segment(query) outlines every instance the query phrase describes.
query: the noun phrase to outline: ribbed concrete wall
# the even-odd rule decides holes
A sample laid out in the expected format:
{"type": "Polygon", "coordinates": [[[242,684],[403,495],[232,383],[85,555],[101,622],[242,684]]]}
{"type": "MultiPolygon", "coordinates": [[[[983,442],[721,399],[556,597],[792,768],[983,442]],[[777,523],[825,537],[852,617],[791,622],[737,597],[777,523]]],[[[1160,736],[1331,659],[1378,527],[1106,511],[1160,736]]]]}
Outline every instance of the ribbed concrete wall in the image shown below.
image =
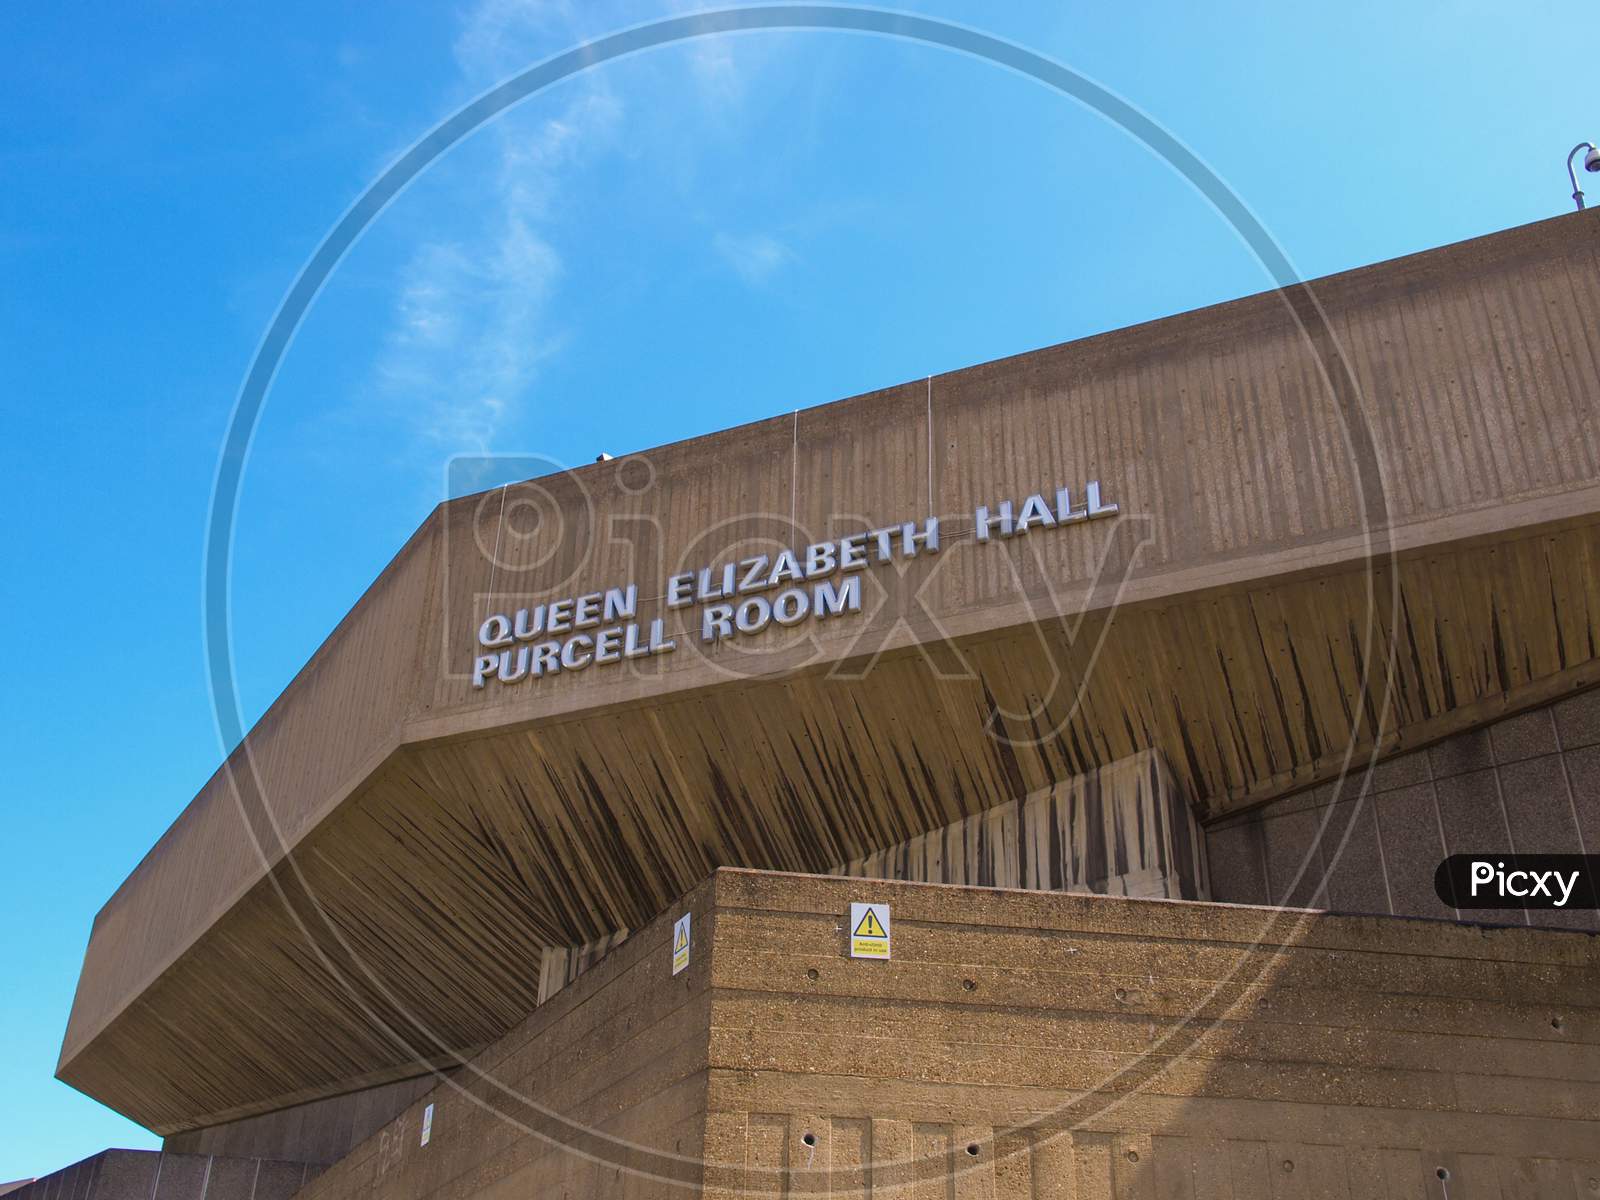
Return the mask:
{"type": "Polygon", "coordinates": [[[675,978],[670,972],[670,917],[633,934],[568,984],[501,1040],[472,1058],[448,1083],[427,1093],[304,1190],[298,1200],[348,1200],[405,1196],[458,1200],[481,1196],[641,1198],[691,1194],[699,1185],[704,1119],[706,1031],[709,1020],[709,884],[685,899],[697,922],[690,967],[675,978]],[[429,1143],[420,1142],[425,1110],[433,1105],[429,1143]]]}
{"type": "Polygon", "coordinates": [[[417,1098],[434,1088],[438,1078],[431,1072],[424,1076],[278,1110],[258,1116],[166,1137],[162,1147],[170,1153],[254,1157],[324,1165],[338,1160],[380,1129],[417,1098]]]}
{"type": "Polygon", "coordinates": [[[265,1160],[258,1158],[108,1149],[61,1170],[3,1192],[12,1200],[289,1200],[318,1169],[306,1163],[265,1160]]]}
{"type": "Polygon", "coordinates": [[[1360,780],[1308,790],[1207,830],[1214,899],[1254,904],[1283,903],[1343,911],[1536,924],[1600,931],[1600,913],[1590,911],[1522,913],[1459,912],[1440,903],[1431,884],[1436,866],[1450,853],[1600,853],[1600,690],[1593,690],[1497,722],[1378,765],[1367,800],[1358,800],[1360,780]]]}
{"type": "Polygon", "coordinates": [[[1090,772],[1066,778],[1000,806],[832,868],[829,874],[853,877],[1167,898],[1208,899],[1203,839],[1189,804],[1161,754],[1152,749],[1090,772]]]}
{"type": "Polygon", "coordinates": [[[707,1196],[852,1194],[960,1197],[1556,1197],[1589,1200],[1600,1168],[1600,938],[1565,931],[1485,930],[1442,923],[1297,914],[1215,905],[844,881],[725,871],[718,877],[707,1113],[707,1196]],[[839,918],[853,899],[890,903],[895,941],[891,963],[845,960],[839,918]]]}
{"type": "Polygon", "coordinates": [[[1293,913],[1209,904],[725,871],[598,963],[462,1074],[467,1090],[438,1088],[302,1192],[304,1200],[518,1200],[533,1196],[855,1196],[1025,1198],[1542,1197],[1588,1200],[1600,1175],[1600,939],[1579,933],[1293,913]],[[890,903],[894,941],[889,963],[847,959],[845,917],[852,899],[890,903]],[[670,920],[685,908],[694,916],[691,965],[671,975],[670,920]],[[424,1102],[436,1105],[429,1145],[418,1138],[424,1102]]]}

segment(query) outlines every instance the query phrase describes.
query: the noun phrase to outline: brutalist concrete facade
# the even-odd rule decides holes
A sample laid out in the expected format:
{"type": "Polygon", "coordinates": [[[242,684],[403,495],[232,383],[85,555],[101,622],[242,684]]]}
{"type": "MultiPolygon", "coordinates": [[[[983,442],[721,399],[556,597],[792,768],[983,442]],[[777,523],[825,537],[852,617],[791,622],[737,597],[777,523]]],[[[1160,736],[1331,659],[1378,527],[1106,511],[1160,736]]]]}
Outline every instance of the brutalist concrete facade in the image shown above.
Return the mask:
{"type": "Polygon", "coordinates": [[[442,503],[96,917],[57,1074],[168,1139],[172,1188],[207,1161],[233,1189],[238,1160],[297,1163],[310,1200],[474,1200],[478,1196],[836,1193],[1051,1196],[1600,1195],[1594,913],[1481,913],[1444,907],[1430,883],[1446,853],[1600,850],[1600,213],[1586,212],[442,503]],[[839,930],[851,901],[876,898],[896,914],[890,962],[850,961],[839,930]],[[695,930],[689,969],[674,976],[662,960],[668,928],[687,908],[695,930]],[[613,604],[626,627],[578,616],[613,604]],[[1077,889],[1183,900],[1066,895],[1077,889]]]}
{"type": "Polygon", "coordinates": [[[1316,912],[724,870],[614,952],[503,1040],[307,1186],[305,1200],[379,1196],[448,1200],[534,1196],[972,1195],[986,1197],[1513,1196],[1585,1198],[1600,1169],[1600,939],[1582,933],[1328,915],[1316,912]],[[847,918],[854,900],[890,906],[893,938],[889,962],[847,958],[847,918]],[[682,911],[692,914],[691,962],[674,976],[670,930],[682,911]]]}

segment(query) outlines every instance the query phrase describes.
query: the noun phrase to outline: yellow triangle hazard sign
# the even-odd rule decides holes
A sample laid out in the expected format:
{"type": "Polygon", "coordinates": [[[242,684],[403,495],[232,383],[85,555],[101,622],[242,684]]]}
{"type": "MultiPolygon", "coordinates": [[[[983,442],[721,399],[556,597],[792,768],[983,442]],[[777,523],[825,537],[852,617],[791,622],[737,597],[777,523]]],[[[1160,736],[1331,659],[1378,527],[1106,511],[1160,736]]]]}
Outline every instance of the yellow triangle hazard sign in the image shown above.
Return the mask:
{"type": "Polygon", "coordinates": [[[849,949],[850,957],[884,960],[890,959],[891,923],[890,905],[886,903],[874,903],[852,902],[850,913],[851,932],[849,949]]]}
{"type": "Polygon", "coordinates": [[[876,915],[875,911],[870,907],[866,909],[852,936],[858,937],[886,939],[888,935],[876,915]]]}
{"type": "Polygon", "coordinates": [[[690,930],[691,914],[685,913],[675,922],[672,940],[672,975],[677,975],[689,965],[690,955],[690,930]]]}

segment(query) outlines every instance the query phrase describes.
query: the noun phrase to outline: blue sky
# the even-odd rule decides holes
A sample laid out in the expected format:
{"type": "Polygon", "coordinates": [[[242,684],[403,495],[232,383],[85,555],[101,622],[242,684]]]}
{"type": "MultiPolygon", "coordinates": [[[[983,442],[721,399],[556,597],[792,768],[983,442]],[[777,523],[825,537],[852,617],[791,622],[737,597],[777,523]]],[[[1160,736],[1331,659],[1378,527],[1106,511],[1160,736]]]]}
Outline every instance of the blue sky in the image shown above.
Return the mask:
{"type": "MultiPolygon", "coordinates": [[[[1233,234],[1172,171],[1094,114],[1003,71],[937,51],[856,34],[755,34],[663,50],[571,80],[483,130],[423,177],[358,244],[312,312],[272,392],[243,488],[236,551],[237,652],[246,714],[261,712],[440,497],[451,455],[535,453],[575,464],[1257,291],[1268,281],[1233,234]]],[[[6,866],[1,872],[0,1179],[42,1174],[108,1145],[153,1146],[156,1139],[51,1078],[92,916],[221,758],[200,652],[201,539],[218,448],[243,370],[291,277],[340,213],[396,154],[456,106],[504,76],[585,37],[689,7],[644,3],[327,6],[281,0],[271,5],[8,5],[0,16],[0,386],[13,517],[5,524],[4,687],[6,866]]],[[[1563,159],[1573,142],[1600,137],[1599,9],[1590,4],[988,5],[929,1],[909,8],[979,27],[1060,59],[1130,99],[1197,151],[1251,206],[1308,278],[1569,210],[1563,159]]]]}

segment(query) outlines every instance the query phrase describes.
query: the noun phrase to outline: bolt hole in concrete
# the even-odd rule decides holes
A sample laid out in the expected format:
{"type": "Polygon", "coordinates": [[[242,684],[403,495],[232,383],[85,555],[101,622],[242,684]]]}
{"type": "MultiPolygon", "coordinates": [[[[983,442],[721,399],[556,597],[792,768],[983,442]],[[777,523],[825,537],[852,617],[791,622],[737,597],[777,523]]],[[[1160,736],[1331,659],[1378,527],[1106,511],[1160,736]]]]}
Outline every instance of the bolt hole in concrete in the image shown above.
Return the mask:
{"type": "Polygon", "coordinates": [[[1448,1169],[1442,1166],[1436,1169],[1436,1177],[1442,1181],[1447,1181],[1450,1177],[1450,1173],[1448,1169]]]}
{"type": "Polygon", "coordinates": [[[1559,1031],[1563,1029],[1564,1023],[1560,1016],[1552,1018],[1550,1024],[1553,1029],[1559,1031]]]}
{"type": "Polygon", "coordinates": [[[807,978],[812,981],[816,981],[820,978],[820,974],[818,970],[814,968],[807,970],[807,978]]]}
{"type": "Polygon", "coordinates": [[[804,1133],[801,1140],[805,1146],[810,1147],[815,1146],[817,1140],[815,1134],[809,1131],[804,1133]]]}
{"type": "Polygon", "coordinates": [[[1285,1159],[1282,1164],[1282,1170],[1286,1173],[1291,1173],[1295,1170],[1293,1161],[1285,1159]]]}
{"type": "Polygon", "coordinates": [[[1131,1163],[1137,1163],[1140,1157],[1137,1151],[1129,1149],[1126,1153],[1127,1160],[1131,1163]]]}
{"type": "Polygon", "coordinates": [[[1118,987],[1114,992],[1115,999],[1119,1002],[1125,1002],[1127,999],[1127,993],[1126,989],[1118,987]]]}
{"type": "Polygon", "coordinates": [[[973,979],[964,979],[962,983],[963,989],[969,992],[974,991],[977,985],[973,979]]]}

